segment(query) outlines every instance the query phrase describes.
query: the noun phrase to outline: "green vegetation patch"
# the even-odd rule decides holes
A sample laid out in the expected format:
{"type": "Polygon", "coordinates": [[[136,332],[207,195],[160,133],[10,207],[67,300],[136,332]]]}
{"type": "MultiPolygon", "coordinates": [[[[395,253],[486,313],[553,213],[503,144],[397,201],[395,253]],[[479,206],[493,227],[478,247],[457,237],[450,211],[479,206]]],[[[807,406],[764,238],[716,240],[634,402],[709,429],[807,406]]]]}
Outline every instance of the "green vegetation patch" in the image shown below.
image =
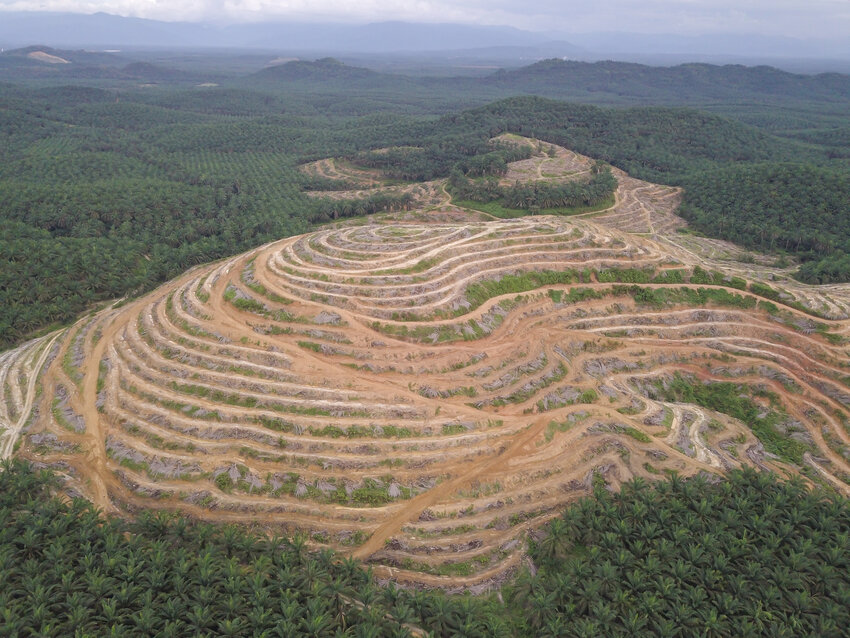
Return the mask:
{"type": "Polygon", "coordinates": [[[678,373],[669,381],[659,381],[656,385],[657,394],[665,400],[695,404],[730,416],[739,420],[749,427],[753,433],[762,443],[767,451],[786,461],[802,465],[804,452],[815,452],[812,446],[790,437],[779,427],[788,421],[788,417],[775,398],[763,392],[758,392],[745,385],[728,382],[699,383],[688,379],[678,373]],[[756,402],[751,398],[753,394],[770,399],[771,407],[766,407],[756,402]]]}
{"type": "Polygon", "coordinates": [[[575,206],[565,206],[546,208],[512,208],[499,201],[482,202],[469,199],[453,199],[452,203],[459,207],[479,211],[501,219],[515,219],[527,216],[531,214],[572,216],[603,211],[612,207],[615,202],[613,195],[609,195],[592,204],[575,206]]]}
{"type": "Polygon", "coordinates": [[[509,603],[517,614],[517,636],[763,636],[843,636],[850,620],[850,607],[845,604],[850,585],[850,556],[845,548],[850,527],[850,502],[832,493],[810,492],[800,480],[781,482],[773,475],[748,469],[733,471],[725,480],[675,478],[650,485],[639,479],[624,485],[619,493],[610,493],[599,484],[593,495],[574,504],[546,527],[546,536],[530,546],[537,573],[522,575],[510,589],[509,603]]]}

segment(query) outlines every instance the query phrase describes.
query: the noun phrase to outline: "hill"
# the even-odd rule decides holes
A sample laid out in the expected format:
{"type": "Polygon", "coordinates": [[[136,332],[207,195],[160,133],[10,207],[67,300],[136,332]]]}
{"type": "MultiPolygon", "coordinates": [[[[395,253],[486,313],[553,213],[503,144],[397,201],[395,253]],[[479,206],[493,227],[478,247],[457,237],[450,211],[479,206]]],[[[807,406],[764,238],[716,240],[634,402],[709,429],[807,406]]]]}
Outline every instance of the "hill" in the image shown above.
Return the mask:
{"type": "Polygon", "coordinates": [[[364,68],[345,64],[334,58],[324,58],[313,61],[291,60],[282,64],[269,66],[254,74],[250,79],[261,84],[265,88],[276,88],[283,84],[289,89],[323,90],[341,88],[352,93],[367,93],[374,90],[393,90],[406,93],[415,86],[415,82],[406,77],[380,73],[364,68]]]}
{"type": "Polygon", "coordinates": [[[126,57],[112,53],[91,51],[79,49],[58,49],[42,45],[35,45],[22,48],[3,51],[0,55],[0,59],[6,63],[18,62],[22,64],[26,60],[51,64],[61,60],[63,64],[76,64],[82,66],[99,66],[118,67],[127,63],[126,57]]]}
{"type": "MultiPolygon", "coordinates": [[[[838,208],[836,214],[778,217],[763,242],[747,241],[753,248],[804,250],[797,255],[813,263],[808,280],[847,280],[841,225],[842,180],[829,177],[842,170],[839,147],[817,143],[839,139],[831,128],[807,128],[785,139],[729,119],[687,109],[651,107],[608,109],[531,97],[514,98],[438,118],[420,116],[446,95],[424,85],[409,91],[377,89],[344,95],[316,88],[347,85],[346,81],[263,79],[249,89],[229,86],[141,87],[137,77],[131,90],[74,85],[33,89],[7,83],[0,97],[0,180],[3,266],[0,271],[0,342],[12,344],[55,322],[67,321],[104,299],[145,291],[194,264],[220,258],[291,233],[305,232],[322,213],[301,191],[313,188],[296,164],[337,155],[368,163],[402,181],[427,181],[449,177],[454,169],[492,161],[490,138],[504,131],[535,136],[609,163],[640,179],[687,187],[684,201],[689,218],[703,231],[735,240],[731,230],[747,223],[746,218],[727,225],[714,223],[730,215],[725,198],[714,197],[720,179],[759,217],[768,216],[774,201],[768,188],[741,188],[755,163],[795,164],[801,168],[783,186],[786,198],[804,197],[810,210],[838,208]],[[367,153],[382,146],[403,149],[386,155],[367,153]],[[815,245],[827,246],[826,253],[809,251],[815,245]]],[[[268,69],[269,75],[367,77],[366,82],[413,82],[324,60],[268,69]]],[[[758,168],[776,176],[783,173],[776,166],[758,168]]],[[[140,74],[160,72],[145,66],[140,74]]]]}
{"type": "Polygon", "coordinates": [[[405,93],[415,90],[428,89],[436,94],[478,96],[483,99],[525,94],[603,104],[708,105],[714,108],[724,105],[753,103],[763,109],[766,104],[785,107],[793,105],[821,106],[828,111],[845,107],[850,99],[850,76],[836,73],[813,75],[794,74],[767,66],[749,67],[738,65],[689,64],[667,67],[608,61],[592,63],[551,59],[510,70],[503,69],[480,77],[424,77],[376,72],[326,59],[311,63],[299,61],[260,71],[254,78],[285,81],[289,89],[297,88],[300,81],[304,81],[311,90],[366,95],[375,88],[392,89],[405,93]]]}
{"type": "MultiPolygon", "coordinates": [[[[0,69],[8,80],[79,78],[133,81],[139,77],[164,78],[164,69],[151,67],[150,73],[139,73],[142,64],[168,69],[166,80],[189,83],[210,79],[243,89],[295,91],[387,99],[387,92],[395,91],[408,102],[436,108],[468,106],[523,93],[606,105],[680,105],[701,106],[722,112],[739,114],[762,113],[768,105],[800,117],[799,108],[809,111],[809,126],[824,115],[844,113],[850,96],[850,76],[838,73],[808,75],[791,73],[768,66],[685,64],[674,66],[651,66],[617,61],[583,62],[552,58],[521,67],[486,73],[483,69],[471,77],[469,72],[431,77],[422,72],[411,74],[381,72],[363,67],[358,57],[344,64],[338,58],[326,57],[311,61],[301,59],[274,65],[274,60],[304,57],[298,53],[274,54],[224,57],[219,68],[234,67],[225,74],[210,66],[209,57],[221,58],[221,53],[169,54],[139,51],[117,54],[36,46],[0,53],[0,69]],[[131,63],[137,72],[123,75],[116,70],[131,63]],[[47,60],[59,58],[73,64],[50,64],[47,60]],[[250,74],[245,71],[260,66],[263,59],[268,66],[250,74]]],[[[468,59],[472,52],[486,58],[500,55],[499,50],[527,51],[521,47],[504,45],[500,47],[455,50],[444,53],[454,59],[468,59]]],[[[559,56],[572,50],[567,43],[538,44],[538,51],[560,51],[559,56]]],[[[423,59],[424,69],[439,63],[431,56],[423,59]]],[[[411,68],[413,58],[402,57],[401,68],[411,68]]],[[[375,58],[376,66],[383,68],[393,65],[375,58]]],[[[394,25],[374,25],[374,29],[393,29],[394,25]]]]}
{"type": "MultiPolygon", "coordinates": [[[[65,469],[66,489],[85,496],[107,511],[165,508],[203,519],[251,522],[279,532],[305,531],[316,546],[335,548],[372,563],[378,575],[417,584],[480,589],[499,581],[523,561],[525,536],[603,479],[612,489],[636,476],[652,480],[674,470],[683,477],[749,466],[797,476],[848,492],[850,440],[842,423],[849,401],[842,367],[847,319],[826,320],[817,313],[847,317],[850,299],[846,286],[826,290],[795,282],[775,263],[744,263],[731,245],[679,235],[682,221],[673,215],[680,192],[617,172],[614,202],[600,210],[498,220],[488,210],[454,206],[440,189],[413,188],[407,209],[273,242],[239,256],[193,269],[148,295],[86,316],[62,334],[52,334],[6,354],[3,367],[4,453],[9,454],[25,427],[21,455],[65,469]]],[[[531,156],[508,165],[504,184],[584,183],[599,166],[574,152],[509,135],[495,142],[527,147],[531,156]]],[[[360,168],[344,178],[347,185],[369,174],[360,168]]]]}
{"type": "Polygon", "coordinates": [[[146,62],[135,61],[126,56],[103,52],[56,49],[44,46],[32,46],[0,53],[0,77],[11,81],[32,80],[63,82],[78,82],[82,80],[135,81],[154,82],[195,82],[210,76],[167,68],[146,62]]]}
{"type": "Polygon", "coordinates": [[[687,64],[669,67],[660,67],[609,61],[591,63],[550,59],[514,70],[498,72],[486,78],[485,82],[518,90],[554,97],[567,97],[582,92],[615,96],[634,101],[650,100],[654,103],[690,104],[717,101],[764,99],[785,103],[794,101],[846,103],[850,97],[850,76],[834,73],[814,75],[795,74],[766,66],[687,64]]]}

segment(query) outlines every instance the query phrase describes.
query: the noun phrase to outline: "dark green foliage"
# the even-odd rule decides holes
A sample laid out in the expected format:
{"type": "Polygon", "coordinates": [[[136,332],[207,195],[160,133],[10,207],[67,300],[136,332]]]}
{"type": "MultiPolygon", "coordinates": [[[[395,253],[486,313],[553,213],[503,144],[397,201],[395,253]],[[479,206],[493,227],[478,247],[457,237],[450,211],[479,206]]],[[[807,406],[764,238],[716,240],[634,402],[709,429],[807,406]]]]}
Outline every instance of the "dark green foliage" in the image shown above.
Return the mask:
{"type": "Polygon", "coordinates": [[[617,182],[610,170],[604,170],[587,179],[562,183],[540,181],[506,187],[500,187],[495,179],[487,179],[482,181],[466,179],[460,172],[453,172],[451,179],[452,194],[458,199],[485,202],[499,200],[505,207],[525,210],[538,209],[573,208],[595,205],[609,198],[617,187],[617,182]]]}
{"type": "MultiPolygon", "coordinates": [[[[152,135],[150,129],[139,133],[123,127],[133,125],[132,117],[122,124],[127,109],[116,106],[117,115],[93,124],[55,129],[57,123],[87,121],[92,104],[69,101],[50,108],[31,95],[29,101],[7,115],[27,111],[37,115],[32,131],[0,130],[0,243],[0,346],[5,346],[46,325],[72,319],[95,302],[145,290],[195,264],[206,262],[309,227],[298,205],[301,200],[296,183],[283,190],[275,206],[264,201],[257,182],[246,180],[243,172],[220,176],[191,174],[179,159],[141,138],[152,135]]],[[[162,123],[159,141],[168,140],[168,121],[182,119],[155,107],[135,106],[162,123]]]]}
{"type": "Polygon", "coordinates": [[[681,182],[686,189],[682,215],[703,232],[761,250],[782,250],[796,254],[806,261],[799,273],[800,278],[811,283],[825,283],[847,280],[850,275],[850,198],[850,179],[846,172],[807,164],[781,164],[767,163],[744,167],[733,166],[690,176],[681,182]]]}
{"type": "MultiPolygon", "coordinates": [[[[752,470],[734,471],[726,480],[674,479],[649,486],[639,480],[625,484],[618,495],[597,487],[593,496],[574,504],[546,527],[544,536],[529,547],[537,574],[522,573],[507,589],[506,601],[379,587],[359,564],[329,552],[306,552],[303,536],[288,540],[255,535],[240,528],[193,523],[173,514],[142,512],[134,522],[103,517],[82,499],[66,503],[50,497],[55,479],[20,461],[11,461],[0,470],[0,635],[157,635],[410,636],[412,626],[438,637],[491,638],[557,636],[783,636],[829,638],[843,636],[850,620],[850,504],[836,495],[808,491],[800,481],[784,482],[752,470]]],[[[468,573],[468,566],[458,563],[456,573],[468,573]]],[[[365,492],[360,496],[369,502],[378,495],[365,492]]]]}
{"type": "MultiPolygon", "coordinates": [[[[408,625],[434,632],[434,636],[508,637],[506,624],[495,611],[495,603],[448,597],[438,593],[402,591],[378,586],[360,564],[328,552],[306,552],[303,537],[290,540],[253,535],[240,528],[193,523],[174,514],[142,512],[134,523],[103,517],[89,504],[79,499],[66,504],[50,496],[54,481],[49,474],[36,472],[28,463],[4,461],[0,476],[0,636],[188,636],[201,635],[314,637],[353,636],[411,636],[408,625]]],[[[360,497],[371,503],[376,495],[365,491],[360,497]]],[[[230,489],[229,478],[221,487],[230,489]]]]}
{"type": "Polygon", "coordinates": [[[338,199],[322,198],[318,200],[315,212],[310,216],[309,221],[314,222],[326,222],[334,219],[367,215],[383,211],[395,211],[409,209],[413,197],[408,193],[385,193],[379,192],[364,198],[350,200],[346,199],[338,199]]]}
{"type": "MultiPolygon", "coordinates": [[[[456,163],[464,158],[465,154],[455,145],[446,145],[442,147],[429,145],[424,148],[415,147],[395,148],[380,153],[376,152],[361,153],[356,157],[357,163],[368,167],[380,169],[389,176],[408,181],[425,181],[447,174],[456,163]]],[[[476,151],[486,152],[487,147],[486,140],[478,139],[474,141],[476,151]]]]}
{"type": "Polygon", "coordinates": [[[536,97],[519,97],[505,100],[455,116],[444,117],[439,122],[444,126],[468,126],[485,121],[491,133],[510,132],[543,139],[616,166],[639,178],[662,183],[676,183],[686,175],[706,169],[718,168],[730,163],[775,160],[797,161],[800,157],[823,157],[819,153],[792,142],[781,139],[722,117],[687,109],[649,107],[614,109],[558,102],[536,97]]]}
{"type": "Polygon", "coordinates": [[[515,70],[497,72],[484,79],[490,84],[511,89],[515,93],[521,92],[565,99],[591,99],[597,103],[703,104],[718,108],[718,104],[736,104],[751,101],[755,104],[789,104],[822,101],[826,104],[845,102],[850,96],[850,87],[846,78],[836,74],[798,75],[767,66],[717,65],[692,63],[660,68],[619,61],[582,62],[555,58],[541,61],[515,70]]]}
{"type": "Polygon", "coordinates": [[[774,476],[749,470],[734,470],[726,480],[676,478],[651,485],[639,480],[626,484],[617,495],[600,488],[549,524],[546,536],[530,549],[538,574],[521,576],[513,587],[511,604],[522,611],[518,635],[547,636],[677,636],[685,638],[708,636],[775,636],[825,638],[844,636],[850,623],[850,551],[850,503],[832,494],[809,492],[801,481],[779,482],[774,476]]]}
{"type": "MultiPolygon", "coordinates": [[[[379,197],[362,202],[341,202],[341,212],[300,194],[313,181],[295,168],[304,154],[314,154],[306,159],[349,153],[397,138],[398,119],[362,117],[355,128],[343,118],[332,120],[284,116],[232,119],[239,102],[250,111],[254,94],[237,90],[216,90],[205,94],[203,114],[191,110],[202,106],[187,94],[165,90],[144,95],[75,87],[34,90],[13,87],[0,98],[0,290],[0,348],[13,343],[50,324],[68,321],[100,300],[138,294],[196,264],[245,250],[264,242],[310,229],[310,221],[406,206],[407,196],[379,197]]],[[[417,128],[411,124],[404,134],[416,134],[417,128]]]]}

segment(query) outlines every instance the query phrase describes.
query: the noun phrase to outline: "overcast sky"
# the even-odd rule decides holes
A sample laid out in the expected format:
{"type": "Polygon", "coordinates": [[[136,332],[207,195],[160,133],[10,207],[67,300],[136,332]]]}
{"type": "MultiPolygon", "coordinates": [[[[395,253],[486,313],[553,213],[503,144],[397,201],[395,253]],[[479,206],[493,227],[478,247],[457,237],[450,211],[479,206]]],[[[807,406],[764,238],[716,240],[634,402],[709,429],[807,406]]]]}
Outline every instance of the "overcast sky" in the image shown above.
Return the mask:
{"type": "Polygon", "coordinates": [[[823,37],[831,38],[846,37],[850,34],[850,0],[492,0],[0,0],[0,7],[8,10],[29,11],[70,11],[84,13],[102,12],[163,20],[212,20],[218,22],[277,20],[360,22],[395,20],[509,25],[529,30],[573,32],[616,31],[695,34],[714,33],[753,33],[804,38],[823,37]]]}

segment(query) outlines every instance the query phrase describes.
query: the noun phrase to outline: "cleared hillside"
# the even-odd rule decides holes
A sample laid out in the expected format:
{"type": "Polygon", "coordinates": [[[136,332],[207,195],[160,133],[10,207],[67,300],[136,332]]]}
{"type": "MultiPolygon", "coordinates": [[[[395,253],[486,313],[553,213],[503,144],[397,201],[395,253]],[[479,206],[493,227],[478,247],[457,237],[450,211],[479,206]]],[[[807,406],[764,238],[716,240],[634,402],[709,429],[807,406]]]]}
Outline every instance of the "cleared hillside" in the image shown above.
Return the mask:
{"type": "MultiPolygon", "coordinates": [[[[277,531],[307,530],[313,544],[332,546],[375,564],[378,576],[404,582],[478,590],[496,582],[521,563],[527,535],[603,479],[612,489],[632,478],[719,473],[744,465],[804,476],[847,493],[850,476],[846,335],[849,297],[844,287],[809,287],[786,279],[790,269],[743,261],[732,245],[675,233],[678,190],[636,180],[617,170],[618,187],[612,207],[580,216],[534,216],[505,220],[455,207],[436,183],[408,211],[356,220],[262,246],[232,259],[198,267],[143,297],[84,318],[51,343],[52,336],[4,354],[2,392],[6,414],[26,427],[22,453],[61,471],[69,492],[84,495],[109,512],[151,507],[180,510],[198,518],[246,523],[277,531]],[[50,359],[36,383],[31,362],[40,350],[50,359]]],[[[511,180],[579,179],[592,161],[562,148],[538,147],[535,140],[514,139],[536,147],[531,159],[508,167],[511,180]]],[[[364,171],[333,164],[348,186],[364,171]]],[[[4,449],[13,447],[18,433],[9,431],[4,449]]]]}

